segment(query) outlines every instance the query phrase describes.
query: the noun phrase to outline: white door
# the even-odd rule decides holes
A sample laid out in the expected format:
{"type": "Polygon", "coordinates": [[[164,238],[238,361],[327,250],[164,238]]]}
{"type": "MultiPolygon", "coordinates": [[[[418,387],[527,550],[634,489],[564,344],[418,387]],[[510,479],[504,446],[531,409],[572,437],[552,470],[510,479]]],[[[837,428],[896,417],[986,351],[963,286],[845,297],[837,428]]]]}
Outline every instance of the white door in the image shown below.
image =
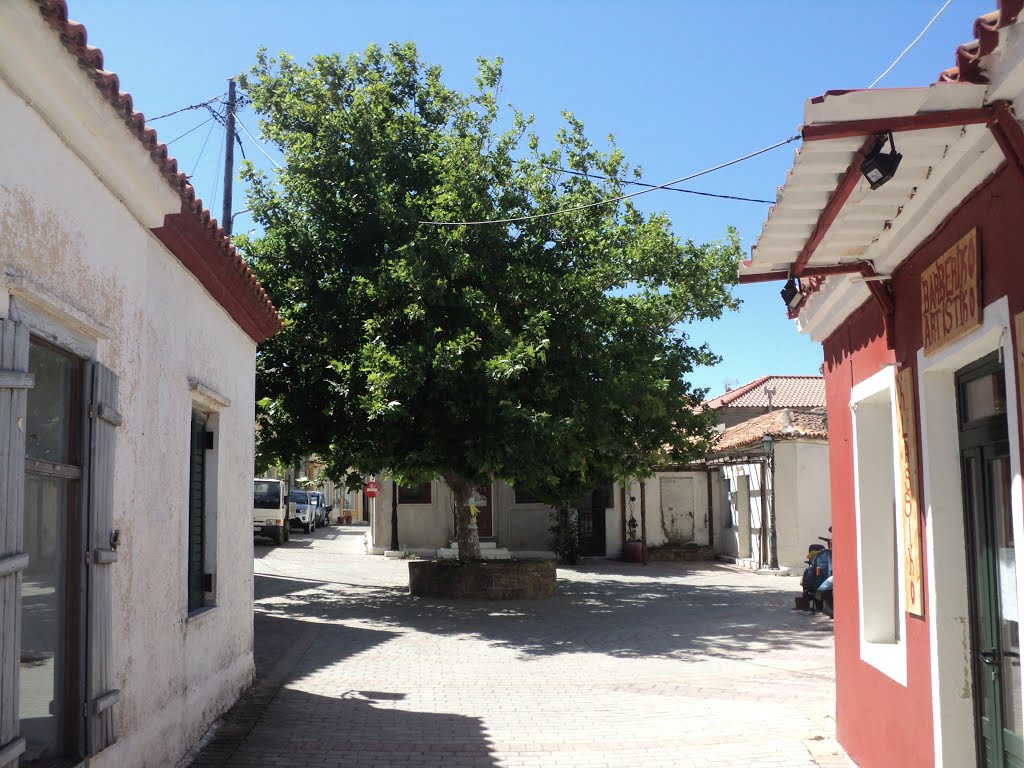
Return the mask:
{"type": "Polygon", "coordinates": [[[660,478],[662,523],[668,542],[672,544],[688,543],[694,541],[694,478],[660,478]]]}

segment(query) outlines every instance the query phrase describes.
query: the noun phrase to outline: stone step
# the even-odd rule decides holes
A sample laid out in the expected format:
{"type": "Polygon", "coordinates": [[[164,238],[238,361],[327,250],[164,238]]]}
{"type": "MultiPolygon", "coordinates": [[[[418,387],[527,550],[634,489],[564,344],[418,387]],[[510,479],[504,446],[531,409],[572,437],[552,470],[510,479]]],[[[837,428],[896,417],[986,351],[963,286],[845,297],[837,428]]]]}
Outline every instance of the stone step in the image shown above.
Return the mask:
{"type": "MultiPolygon", "coordinates": [[[[488,549],[497,549],[496,541],[480,541],[479,544],[481,550],[488,549]]],[[[454,540],[451,540],[447,548],[451,549],[458,550],[458,542],[454,540]]]]}

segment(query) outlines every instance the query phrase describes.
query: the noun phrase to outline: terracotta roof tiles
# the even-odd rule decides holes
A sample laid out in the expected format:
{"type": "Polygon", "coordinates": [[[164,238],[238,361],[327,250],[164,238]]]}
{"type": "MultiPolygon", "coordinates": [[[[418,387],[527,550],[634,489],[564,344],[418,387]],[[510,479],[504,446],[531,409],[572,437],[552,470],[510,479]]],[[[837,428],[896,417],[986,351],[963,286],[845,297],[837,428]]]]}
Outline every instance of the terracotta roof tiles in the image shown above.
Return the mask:
{"type": "Polygon", "coordinates": [[[956,65],[939,73],[938,82],[955,82],[985,84],[989,81],[981,66],[981,58],[993,52],[998,45],[1000,29],[1014,24],[1024,8],[1024,0],[998,0],[997,10],[978,17],[974,24],[973,32],[975,39],[957,47],[955,55],[956,65]]]}
{"type": "Polygon", "coordinates": [[[761,441],[766,434],[770,434],[775,440],[808,439],[828,439],[827,414],[824,406],[803,411],[785,408],[760,415],[729,428],[719,435],[712,445],[711,454],[733,452],[744,449],[752,449],[761,450],[761,441]]]}
{"type": "MultiPolygon", "coordinates": [[[[80,66],[93,81],[103,98],[111,104],[119,116],[150,155],[161,174],[182,199],[182,211],[191,215],[202,230],[208,243],[223,262],[215,268],[224,289],[232,291],[235,305],[241,298],[253,312],[246,313],[249,322],[241,323],[247,332],[259,343],[281,328],[281,321],[271,301],[224,231],[198,198],[186,175],[178,170],[177,161],[170,156],[166,144],[159,142],[156,130],[145,125],[145,116],[134,108],[132,96],[120,90],[120,81],[115,73],[103,69],[103,53],[99,48],[88,45],[85,25],[69,20],[66,0],[36,0],[41,15],[58,36],[65,49],[77,59],[80,66]]],[[[205,286],[207,273],[197,274],[205,286]]],[[[223,293],[208,286],[215,296],[223,293]]]]}
{"type": "Polygon", "coordinates": [[[817,376],[768,375],[722,394],[705,402],[704,405],[711,408],[734,407],[763,407],[790,408],[825,407],[824,377],[817,376]],[[769,404],[768,390],[774,390],[769,404]]]}

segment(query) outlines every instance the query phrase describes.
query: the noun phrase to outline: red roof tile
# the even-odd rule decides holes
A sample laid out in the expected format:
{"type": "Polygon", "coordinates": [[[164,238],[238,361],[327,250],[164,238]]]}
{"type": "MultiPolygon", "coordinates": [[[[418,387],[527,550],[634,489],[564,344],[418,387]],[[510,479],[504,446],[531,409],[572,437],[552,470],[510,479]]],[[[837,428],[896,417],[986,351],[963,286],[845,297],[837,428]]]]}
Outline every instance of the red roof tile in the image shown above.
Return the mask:
{"type": "Polygon", "coordinates": [[[956,82],[986,84],[988,80],[981,67],[980,59],[994,51],[999,42],[999,30],[1016,22],[1018,17],[1024,8],[1024,0],[997,0],[997,10],[977,18],[974,24],[973,33],[976,39],[958,46],[955,55],[956,65],[939,73],[938,82],[956,82]]]}
{"type": "Polygon", "coordinates": [[[761,407],[792,408],[825,407],[824,377],[820,376],[804,376],[768,375],[706,401],[704,405],[711,408],[734,407],[761,407]],[[768,389],[774,390],[769,405],[768,389]]]}
{"type": "Polygon", "coordinates": [[[770,434],[775,440],[786,440],[802,438],[815,439],[827,439],[828,435],[826,408],[822,407],[801,411],[785,408],[758,416],[729,428],[717,437],[712,446],[711,454],[731,452],[747,448],[761,449],[761,441],[766,434],[770,434]]]}
{"type": "Polygon", "coordinates": [[[121,91],[118,75],[103,69],[103,55],[101,50],[87,44],[87,31],[82,24],[69,20],[66,0],[36,0],[41,15],[58,35],[65,49],[76,57],[80,66],[92,80],[103,97],[107,100],[150,155],[160,172],[182,200],[182,210],[203,233],[198,243],[192,243],[202,251],[187,258],[172,250],[258,344],[275,333],[282,323],[271,301],[224,231],[197,197],[186,175],[178,171],[176,160],[169,156],[167,146],[158,141],[156,130],[146,126],[144,114],[135,110],[131,95],[121,91]],[[215,259],[217,264],[204,264],[197,270],[195,263],[215,259]]]}

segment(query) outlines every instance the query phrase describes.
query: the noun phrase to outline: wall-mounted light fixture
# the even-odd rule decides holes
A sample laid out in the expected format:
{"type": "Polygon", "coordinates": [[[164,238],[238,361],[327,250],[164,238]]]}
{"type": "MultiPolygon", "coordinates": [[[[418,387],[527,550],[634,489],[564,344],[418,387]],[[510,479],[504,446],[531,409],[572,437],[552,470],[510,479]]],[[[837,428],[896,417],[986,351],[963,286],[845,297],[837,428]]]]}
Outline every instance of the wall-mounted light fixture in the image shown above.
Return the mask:
{"type": "Polygon", "coordinates": [[[861,172],[873,191],[883,185],[894,176],[902,158],[901,154],[896,151],[892,132],[890,131],[887,138],[883,137],[879,138],[874,148],[870,151],[861,164],[861,172]],[[882,152],[887,140],[891,148],[891,152],[882,152]]]}
{"type": "Polygon", "coordinates": [[[789,308],[793,308],[802,300],[803,295],[797,278],[790,277],[787,281],[784,287],[780,292],[781,297],[789,308]]]}

